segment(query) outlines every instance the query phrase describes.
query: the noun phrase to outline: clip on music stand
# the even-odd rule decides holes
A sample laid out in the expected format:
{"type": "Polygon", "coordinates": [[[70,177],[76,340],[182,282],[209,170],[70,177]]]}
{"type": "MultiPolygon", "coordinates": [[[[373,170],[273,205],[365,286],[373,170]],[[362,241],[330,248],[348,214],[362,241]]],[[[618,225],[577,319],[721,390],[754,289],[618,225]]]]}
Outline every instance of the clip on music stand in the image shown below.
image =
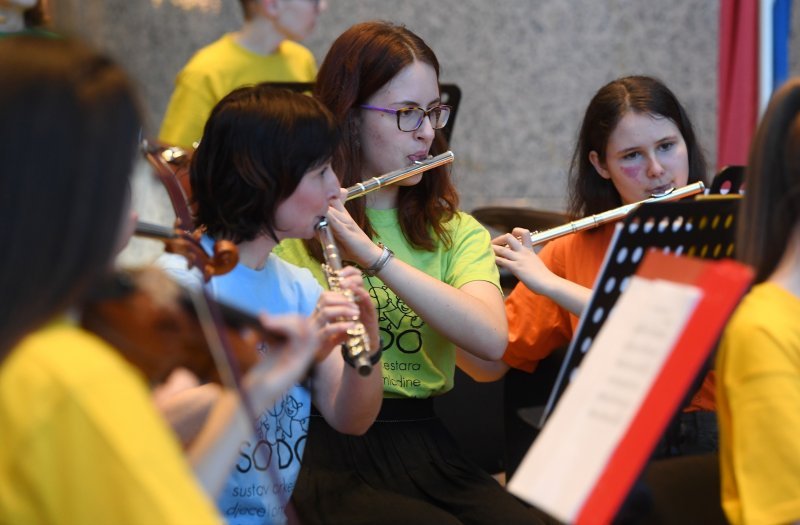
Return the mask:
{"type": "Polygon", "coordinates": [[[568,351],[544,418],[554,412],[508,485],[509,491],[562,521],[580,523],[610,523],[671,416],[707,358],[727,320],[752,279],[752,270],[735,261],[703,261],[730,257],[733,253],[733,236],[738,199],[719,199],[695,202],[645,204],[618,226],[591,300],[568,351]],[[675,254],[696,256],[678,258],[675,254]]]}

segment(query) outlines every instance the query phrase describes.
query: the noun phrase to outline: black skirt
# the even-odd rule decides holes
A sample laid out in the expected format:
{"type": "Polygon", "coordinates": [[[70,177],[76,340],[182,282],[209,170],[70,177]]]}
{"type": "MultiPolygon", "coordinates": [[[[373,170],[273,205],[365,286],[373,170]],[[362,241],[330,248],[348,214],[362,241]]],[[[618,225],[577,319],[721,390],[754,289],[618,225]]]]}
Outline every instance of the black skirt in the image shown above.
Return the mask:
{"type": "Polygon", "coordinates": [[[312,414],[301,471],[293,495],[294,506],[303,525],[324,524],[467,524],[519,524],[542,523],[538,512],[529,508],[506,491],[495,480],[462,454],[452,437],[434,412],[432,400],[406,400],[384,399],[381,411],[376,421],[364,436],[343,435],[331,428],[318,413],[312,414]]]}

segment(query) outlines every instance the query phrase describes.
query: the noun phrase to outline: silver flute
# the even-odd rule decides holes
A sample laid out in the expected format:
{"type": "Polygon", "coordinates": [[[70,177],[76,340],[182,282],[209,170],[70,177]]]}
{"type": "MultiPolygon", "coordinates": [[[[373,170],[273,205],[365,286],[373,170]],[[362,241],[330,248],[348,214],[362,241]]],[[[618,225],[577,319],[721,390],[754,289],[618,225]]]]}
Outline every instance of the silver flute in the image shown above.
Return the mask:
{"type": "MultiPolygon", "coordinates": [[[[333,235],[328,226],[327,218],[322,218],[316,227],[318,237],[321,243],[325,261],[322,266],[330,290],[342,293],[350,302],[355,302],[352,291],[341,287],[340,273],[343,267],[339,251],[333,235]]],[[[347,340],[343,345],[343,350],[347,355],[348,360],[354,367],[360,375],[365,376],[370,374],[372,370],[372,365],[369,354],[370,342],[369,336],[364,326],[357,317],[350,319],[341,318],[340,321],[354,321],[354,326],[347,330],[347,340]]]]}
{"type": "Polygon", "coordinates": [[[678,200],[704,191],[705,187],[704,182],[700,181],[678,188],[673,188],[661,194],[654,194],[649,198],[604,212],[573,221],[566,224],[539,232],[530,232],[531,241],[534,246],[568,234],[574,233],[582,230],[595,228],[604,223],[620,219],[625,217],[641,205],[646,203],[678,200]]]}
{"type": "Polygon", "coordinates": [[[349,200],[363,196],[382,187],[387,186],[418,174],[446,164],[452,163],[454,159],[454,155],[452,151],[446,151],[446,152],[422,161],[416,161],[410,166],[381,175],[356,184],[347,188],[347,196],[345,200],[349,200]]]}

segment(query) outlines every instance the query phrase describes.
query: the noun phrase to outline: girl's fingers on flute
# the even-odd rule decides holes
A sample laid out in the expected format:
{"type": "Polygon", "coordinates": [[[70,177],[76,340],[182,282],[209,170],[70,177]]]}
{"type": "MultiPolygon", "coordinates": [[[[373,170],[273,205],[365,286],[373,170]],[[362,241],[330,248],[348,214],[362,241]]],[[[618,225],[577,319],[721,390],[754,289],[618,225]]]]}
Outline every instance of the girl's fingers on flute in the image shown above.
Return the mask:
{"type": "Polygon", "coordinates": [[[528,249],[532,249],[531,236],[530,230],[521,227],[513,228],[512,234],[524,247],[528,249]]]}
{"type": "Polygon", "coordinates": [[[514,239],[513,235],[510,233],[506,233],[497,237],[491,241],[493,245],[506,247],[511,245],[511,242],[518,242],[518,239],[514,239]]]}
{"type": "Polygon", "coordinates": [[[516,252],[508,246],[502,245],[493,245],[493,250],[496,258],[496,262],[499,264],[500,261],[508,261],[516,259],[516,252]]]}

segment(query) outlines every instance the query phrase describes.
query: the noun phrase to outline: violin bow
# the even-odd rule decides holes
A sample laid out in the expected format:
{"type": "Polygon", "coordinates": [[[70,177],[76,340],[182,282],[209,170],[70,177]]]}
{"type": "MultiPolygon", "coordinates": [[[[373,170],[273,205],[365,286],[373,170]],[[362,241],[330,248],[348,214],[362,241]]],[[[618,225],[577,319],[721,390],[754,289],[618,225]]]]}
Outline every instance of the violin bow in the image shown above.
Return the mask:
{"type": "MultiPolygon", "coordinates": [[[[239,397],[244,411],[252,423],[250,430],[257,438],[260,415],[255,413],[252,401],[242,385],[242,372],[232,350],[232,345],[224,328],[223,316],[217,303],[211,299],[205,286],[198,289],[186,289],[194,307],[204,335],[219,375],[221,384],[235,391],[239,397]]],[[[163,241],[167,252],[177,253],[186,257],[189,267],[197,266],[203,274],[204,282],[208,283],[212,276],[225,274],[232,270],[238,262],[238,252],[234,244],[227,241],[216,241],[215,246],[215,256],[211,259],[199,243],[197,232],[183,231],[179,228],[173,229],[164,226],[138,221],[134,232],[138,235],[163,241]],[[200,252],[212,260],[203,262],[200,252]],[[218,249],[220,242],[230,244],[218,249]]],[[[280,499],[279,503],[283,509],[289,524],[294,525],[300,523],[290,498],[280,499]]],[[[270,461],[270,467],[264,470],[270,484],[277,486],[280,482],[277,472],[270,461]]]]}

